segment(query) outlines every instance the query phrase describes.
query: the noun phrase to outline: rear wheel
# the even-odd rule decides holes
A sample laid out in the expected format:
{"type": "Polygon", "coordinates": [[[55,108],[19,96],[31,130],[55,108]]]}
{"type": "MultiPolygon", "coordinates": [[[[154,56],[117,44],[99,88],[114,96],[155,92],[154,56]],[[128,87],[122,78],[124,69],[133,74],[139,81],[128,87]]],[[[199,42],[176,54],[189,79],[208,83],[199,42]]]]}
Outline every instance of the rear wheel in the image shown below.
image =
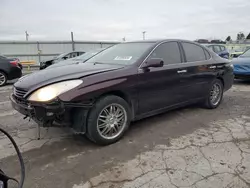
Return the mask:
{"type": "Polygon", "coordinates": [[[7,77],[5,73],[1,71],[0,72],[0,87],[5,85],[7,81],[7,77]]]}
{"type": "Polygon", "coordinates": [[[88,118],[87,125],[87,137],[91,140],[98,144],[102,145],[106,145],[114,143],[120,139],[123,136],[129,125],[131,120],[131,111],[129,106],[127,102],[123,99],[117,96],[110,95],[112,96],[106,96],[98,100],[90,111],[88,118]]]}
{"type": "Polygon", "coordinates": [[[223,96],[223,85],[221,80],[217,79],[213,81],[210,88],[209,93],[206,98],[204,104],[206,108],[212,109],[217,108],[220,104],[222,100],[223,96]]]}

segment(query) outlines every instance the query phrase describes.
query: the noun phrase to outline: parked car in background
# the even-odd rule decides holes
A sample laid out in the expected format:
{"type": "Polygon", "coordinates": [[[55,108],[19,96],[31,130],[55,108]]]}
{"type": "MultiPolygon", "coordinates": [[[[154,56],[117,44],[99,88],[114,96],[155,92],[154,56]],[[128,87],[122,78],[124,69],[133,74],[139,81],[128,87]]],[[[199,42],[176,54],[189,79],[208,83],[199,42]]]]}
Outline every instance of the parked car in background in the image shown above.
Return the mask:
{"type": "Polygon", "coordinates": [[[229,59],[229,52],[226,47],[226,46],[218,44],[206,44],[205,46],[209,48],[209,49],[213,51],[221,57],[224,58],[229,59]]]}
{"type": "Polygon", "coordinates": [[[209,40],[205,39],[198,39],[194,41],[201,44],[206,44],[210,43],[209,40]]]}
{"type": "Polygon", "coordinates": [[[226,42],[218,39],[214,40],[211,40],[210,43],[215,44],[226,44],[226,42]]]}
{"type": "Polygon", "coordinates": [[[56,63],[48,67],[49,68],[53,68],[61,66],[65,66],[73,64],[83,63],[85,62],[96,55],[97,54],[106,49],[107,48],[99,48],[101,49],[97,49],[89,51],[77,57],[73,58],[63,61],[56,63]]]}
{"type": "Polygon", "coordinates": [[[51,59],[44,61],[40,62],[40,70],[44,69],[51,65],[67,59],[70,59],[81,55],[85,53],[86,52],[80,51],[73,51],[75,52],[65,53],[61,54],[57,56],[52,59],[51,59]]]}
{"type": "Polygon", "coordinates": [[[20,78],[22,75],[22,65],[20,63],[19,59],[15,58],[9,58],[4,56],[0,56],[0,87],[5,85],[7,81],[7,80],[11,80],[13,79],[20,78]]]}
{"type": "Polygon", "coordinates": [[[98,144],[106,145],[111,144],[117,141],[122,137],[129,126],[130,122],[160,113],[169,110],[190,104],[200,102],[207,108],[213,109],[219,106],[222,100],[223,93],[231,87],[233,82],[233,70],[232,66],[228,60],[221,58],[213,52],[198,44],[190,41],[180,40],[155,40],[149,41],[145,40],[118,44],[103,51],[84,63],[58,67],[37,72],[25,77],[14,84],[14,92],[11,96],[12,105],[14,109],[25,115],[30,117],[43,126],[51,126],[54,121],[59,122],[67,122],[75,132],[85,134],[91,140],[98,144]]]}
{"type": "Polygon", "coordinates": [[[250,79],[250,49],[249,49],[246,51],[241,55],[237,58],[234,58],[232,61],[232,62],[234,66],[234,74],[236,79],[250,79]]]}
{"type": "Polygon", "coordinates": [[[249,49],[250,49],[250,46],[245,46],[243,47],[237,48],[236,50],[230,53],[231,58],[236,58],[243,54],[243,53],[249,49]]]}

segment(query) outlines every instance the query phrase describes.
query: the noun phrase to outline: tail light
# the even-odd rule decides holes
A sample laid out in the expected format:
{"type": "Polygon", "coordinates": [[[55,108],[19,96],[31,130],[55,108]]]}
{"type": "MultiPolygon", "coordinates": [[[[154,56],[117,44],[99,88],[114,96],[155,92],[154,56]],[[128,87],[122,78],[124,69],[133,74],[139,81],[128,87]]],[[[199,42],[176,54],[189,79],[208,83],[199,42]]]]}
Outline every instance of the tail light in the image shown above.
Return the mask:
{"type": "Polygon", "coordinates": [[[15,61],[10,61],[10,64],[14,66],[18,66],[18,60],[13,60],[15,61]]]}

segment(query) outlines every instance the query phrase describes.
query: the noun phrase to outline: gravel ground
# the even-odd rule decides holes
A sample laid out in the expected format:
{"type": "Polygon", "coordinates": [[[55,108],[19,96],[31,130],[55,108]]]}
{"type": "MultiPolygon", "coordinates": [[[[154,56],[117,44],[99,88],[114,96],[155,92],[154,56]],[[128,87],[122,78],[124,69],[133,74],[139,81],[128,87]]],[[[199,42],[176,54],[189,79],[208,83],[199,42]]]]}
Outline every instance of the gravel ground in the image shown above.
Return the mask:
{"type": "MultiPolygon", "coordinates": [[[[12,84],[0,88],[0,126],[3,127],[13,135],[23,153],[27,173],[26,177],[25,188],[45,188],[50,187],[91,188],[126,188],[130,187],[155,188],[161,187],[174,188],[178,187],[207,188],[235,187],[240,188],[250,187],[250,113],[249,109],[250,99],[250,82],[236,82],[231,90],[225,93],[224,99],[220,107],[214,110],[203,109],[198,106],[191,106],[173,111],[133,123],[125,137],[117,143],[106,147],[100,147],[93,144],[81,136],[74,136],[68,128],[50,128],[41,130],[42,140],[36,140],[36,124],[32,121],[25,119],[18,113],[11,108],[8,96],[12,88],[12,84]]],[[[12,146],[4,136],[0,133],[0,167],[11,176],[19,178],[19,165],[12,146]]]]}

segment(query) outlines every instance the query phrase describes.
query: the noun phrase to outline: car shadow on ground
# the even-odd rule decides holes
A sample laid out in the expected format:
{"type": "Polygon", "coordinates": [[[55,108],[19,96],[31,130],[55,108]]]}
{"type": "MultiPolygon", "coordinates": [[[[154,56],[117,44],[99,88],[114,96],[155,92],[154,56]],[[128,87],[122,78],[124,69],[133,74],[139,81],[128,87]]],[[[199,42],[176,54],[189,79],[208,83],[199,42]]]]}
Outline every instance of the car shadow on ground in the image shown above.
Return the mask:
{"type": "Polygon", "coordinates": [[[234,82],[234,84],[241,85],[250,85],[250,79],[246,80],[235,79],[234,82]]]}

